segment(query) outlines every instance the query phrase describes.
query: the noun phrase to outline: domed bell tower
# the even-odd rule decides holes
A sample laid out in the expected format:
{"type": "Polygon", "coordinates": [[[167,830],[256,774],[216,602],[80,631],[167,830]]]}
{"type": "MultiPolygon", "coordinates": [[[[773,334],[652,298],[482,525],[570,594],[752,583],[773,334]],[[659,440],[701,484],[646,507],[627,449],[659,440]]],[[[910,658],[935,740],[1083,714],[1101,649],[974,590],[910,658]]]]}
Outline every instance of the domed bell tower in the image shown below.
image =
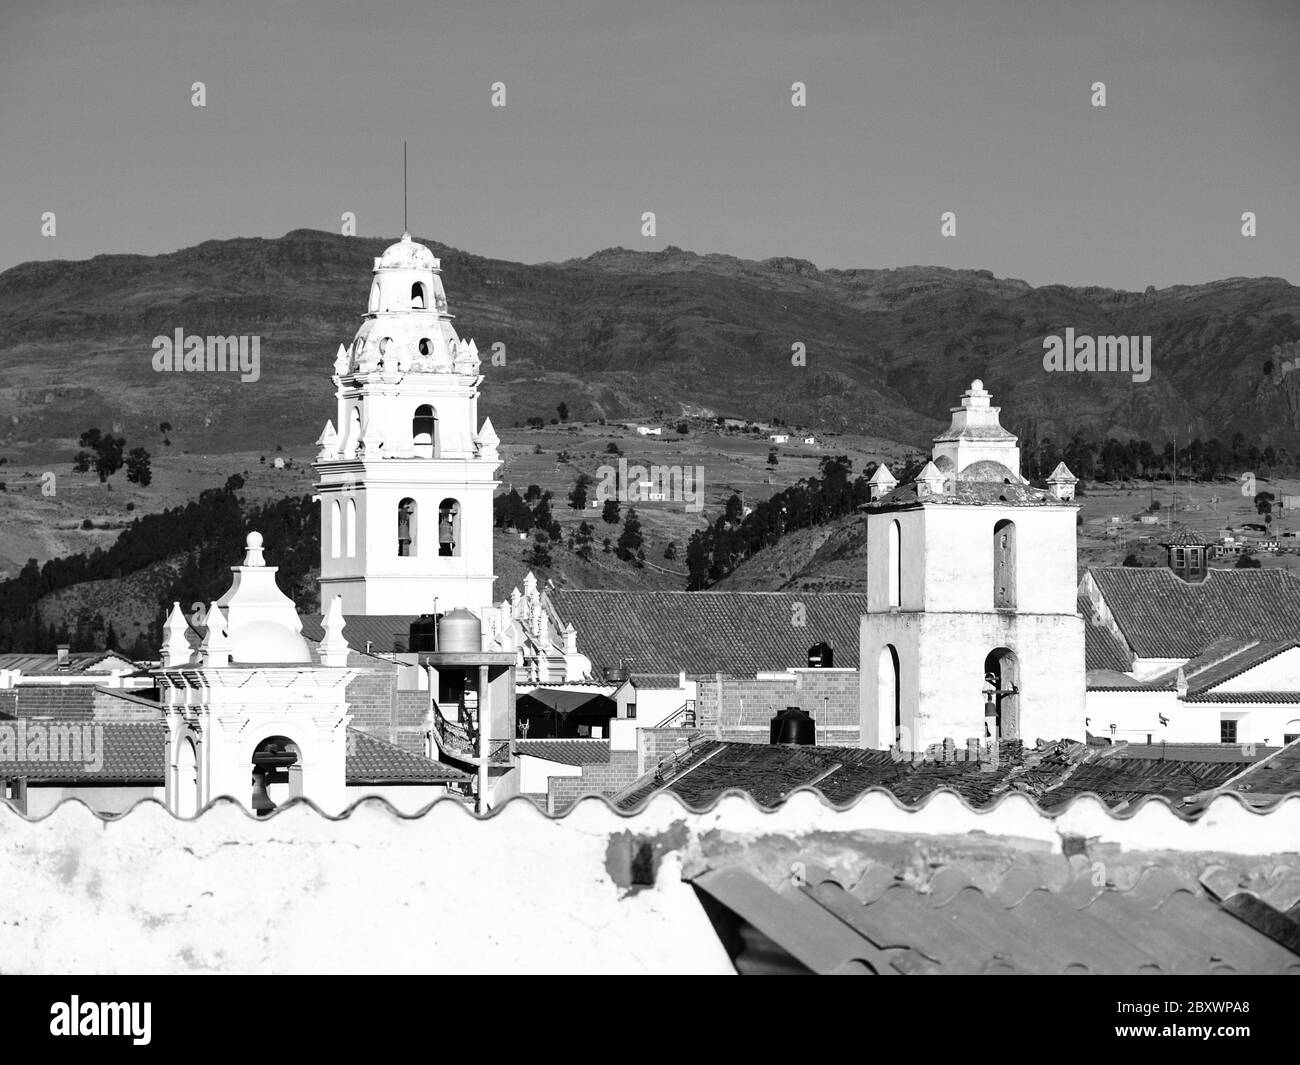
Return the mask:
{"type": "Polygon", "coordinates": [[[344,615],[419,614],[430,610],[435,597],[442,608],[480,608],[493,600],[492,501],[500,442],[488,419],[479,427],[476,404],[482,379],[476,344],[460,340],[452,324],[436,256],[405,234],[375,261],[367,312],[350,346],[340,345],[334,364],[337,412],[321,434],[315,467],[321,510],[321,602],[340,594],[344,615]]]}

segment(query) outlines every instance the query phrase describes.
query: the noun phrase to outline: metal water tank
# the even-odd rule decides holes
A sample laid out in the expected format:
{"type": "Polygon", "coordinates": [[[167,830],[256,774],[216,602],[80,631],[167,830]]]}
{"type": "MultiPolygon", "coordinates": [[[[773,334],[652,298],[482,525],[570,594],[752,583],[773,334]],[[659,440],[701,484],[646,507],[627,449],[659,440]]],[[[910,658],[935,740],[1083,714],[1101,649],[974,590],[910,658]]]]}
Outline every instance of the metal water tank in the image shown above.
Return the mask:
{"type": "Polygon", "coordinates": [[[439,651],[443,653],[479,653],[482,649],[482,626],[479,618],[464,608],[458,608],[443,615],[438,627],[438,637],[439,651]]]}
{"type": "Polygon", "coordinates": [[[421,615],[410,624],[408,645],[409,651],[413,653],[426,652],[436,652],[438,648],[438,615],[425,613],[421,615]]]}
{"type": "Polygon", "coordinates": [[[798,706],[787,706],[784,710],[777,713],[770,721],[770,745],[782,744],[815,745],[815,720],[798,706]]]}

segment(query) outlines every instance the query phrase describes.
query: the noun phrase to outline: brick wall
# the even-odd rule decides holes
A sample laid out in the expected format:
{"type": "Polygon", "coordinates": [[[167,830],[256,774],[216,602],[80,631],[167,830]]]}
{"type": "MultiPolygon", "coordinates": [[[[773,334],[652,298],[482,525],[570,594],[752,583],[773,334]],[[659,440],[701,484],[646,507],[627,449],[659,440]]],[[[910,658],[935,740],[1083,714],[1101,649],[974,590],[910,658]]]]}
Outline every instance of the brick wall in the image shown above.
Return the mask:
{"type": "Polygon", "coordinates": [[[397,672],[395,667],[386,668],[372,657],[349,654],[348,664],[363,670],[348,685],[346,696],[349,712],[352,716],[351,726],[395,743],[395,727],[397,723],[397,672]]]}
{"type": "Polygon", "coordinates": [[[639,776],[649,771],[660,762],[688,744],[693,739],[703,733],[697,729],[643,729],[638,731],[639,776]]]}
{"type": "Polygon", "coordinates": [[[858,671],[799,669],[786,674],[774,674],[764,679],[717,674],[692,678],[698,681],[697,722],[701,730],[723,740],[767,743],[771,718],[787,706],[798,706],[816,720],[818,745],[858,746],[860,733],[859,689],[860,675],[858,671]]]}
{"type": "Polygon", "coordinates": [[[627,787],[639,777],[637,754],[631,751],[611,751],[609,762],[582,766],[582,777],[553,777],[548,780],[548,810],[553,813],[562,813],[582,795],[593,794],[612,796],[627,787]]]}

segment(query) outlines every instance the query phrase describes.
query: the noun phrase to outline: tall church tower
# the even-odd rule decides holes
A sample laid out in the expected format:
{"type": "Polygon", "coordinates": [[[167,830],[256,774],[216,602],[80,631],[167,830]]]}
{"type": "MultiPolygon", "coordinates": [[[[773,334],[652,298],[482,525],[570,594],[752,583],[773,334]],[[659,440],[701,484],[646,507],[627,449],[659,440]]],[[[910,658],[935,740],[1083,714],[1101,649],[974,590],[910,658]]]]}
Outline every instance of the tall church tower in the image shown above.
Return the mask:
{"type": "Polygon", "coordinates": [[[961,748],[967,739],[1084,739],[1084,625],[1077,612],[1075,477],[1061,464],[1042,490],[1022,477],[1016,437],[1003,428],[989,394],[976,379],[952,413],[952,425],[936,439],[931,459],[912,483],[899,485],[883,466],[871,481],[872,501],[866,506],[868,538],[868,613],[861,619],[861,741],[866,748],[919,751],[950,738],[961,748]]]}
{"type": "Polygon", "coordinates": [[[492,508],[499,440],[488,420],[478,427],[479,360],[475,343],[460,341],[449,315],[438,262],[429,249],[405,234],[375,261],[368,309],[351,346],[340,345],[334,366],[338,413],[321,434],[316,470],[321,510],[321,602],[340,594],[344,615],[416,614],[439,609],[467,608],[478,611],[493,600],[492,508]]]}

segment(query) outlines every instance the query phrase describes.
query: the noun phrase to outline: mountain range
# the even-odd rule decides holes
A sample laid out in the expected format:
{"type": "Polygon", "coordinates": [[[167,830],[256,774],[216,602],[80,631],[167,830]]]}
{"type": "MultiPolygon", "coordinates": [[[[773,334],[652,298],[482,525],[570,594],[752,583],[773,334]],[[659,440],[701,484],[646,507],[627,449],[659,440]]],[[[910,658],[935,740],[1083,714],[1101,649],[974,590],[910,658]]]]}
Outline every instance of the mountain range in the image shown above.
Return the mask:
{"type": "MultiPolygon", "coordinates": [[[[441,257],[449,301],[460,335],[477,341],[486,377],[480,412],[502,427],[553,414],[562,401],[576,420],[715,415],[784,422],[923,445],[947,419],[947,410],[973,378],[983,378],[1011,429],[1060,440],[1075,433],[1166,441],[1241,433],[1263,444],[1300,450],[1300,374],[1280,374],[1278,350],[1300,338],[1300,288],[1278,278],[1241,278],[1141,292],[1056,285],[1036,287],[989,273],[933,267],[835,270],[788,258],[751,261],[672,248],[655,253],[612,249],[562,263],[523,264],[481,257],[419,237],[441,257]],[[1044,337],[1075,335],[1151,336],[1154,366],[1147,383],[1123,373],[1051,373],[1043,370],[1044,337]]],[[[104,255],[84,261],[29,262],[0,273],[0,447],[29,453],[69,447],[87,425],[115,426],[130,439],[155,433],[163,420],[185,430],[187,446],[216,454],[311,442],[333,408],[331,366],[338,344],[352,339],[365,307],[373,258],[391,241],[297,229],[280,238],[215,240],[162,256],[104,255]],[[153,338],[185,334],[260,337],[260,378],[243,384],[234,373],[157,373],[152,366],[153,338]]]]}

